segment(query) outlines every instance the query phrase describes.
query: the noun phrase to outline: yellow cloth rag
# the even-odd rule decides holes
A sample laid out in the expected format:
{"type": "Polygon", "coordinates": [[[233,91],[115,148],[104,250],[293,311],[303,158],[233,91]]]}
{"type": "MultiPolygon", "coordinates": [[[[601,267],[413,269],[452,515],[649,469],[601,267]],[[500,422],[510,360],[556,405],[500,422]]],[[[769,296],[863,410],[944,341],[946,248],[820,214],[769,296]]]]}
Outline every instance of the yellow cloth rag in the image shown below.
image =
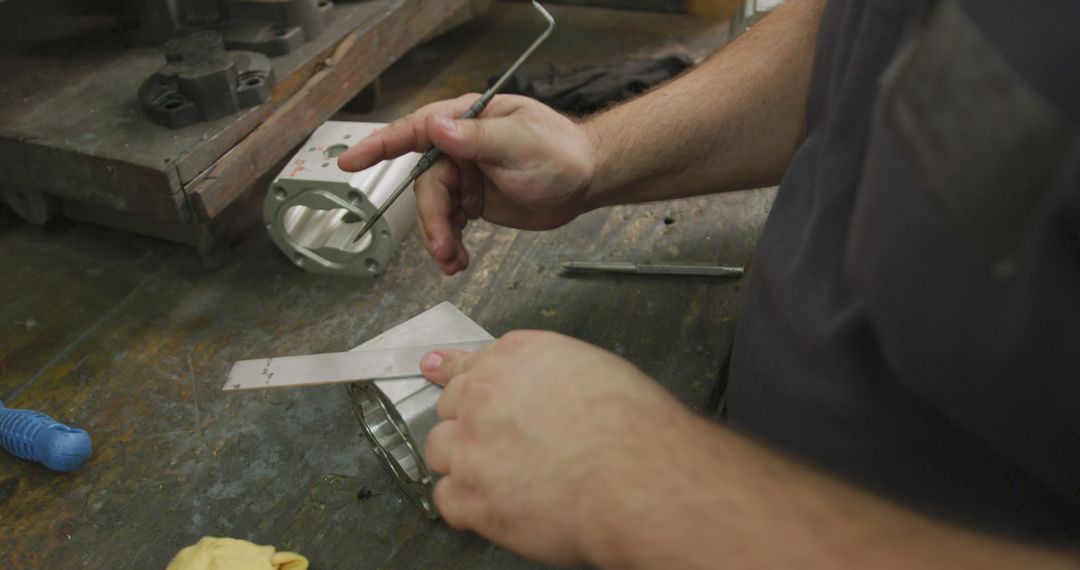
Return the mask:
{"type": "Polygon", "coordinates": [[[288,552],[276,552],[273,546],[260,546],[247,541],[227,538],[204,537],[199,542],[180,551],[169,564],[166,570],[308,570],[308,560],[299,554],[288,552]]]}

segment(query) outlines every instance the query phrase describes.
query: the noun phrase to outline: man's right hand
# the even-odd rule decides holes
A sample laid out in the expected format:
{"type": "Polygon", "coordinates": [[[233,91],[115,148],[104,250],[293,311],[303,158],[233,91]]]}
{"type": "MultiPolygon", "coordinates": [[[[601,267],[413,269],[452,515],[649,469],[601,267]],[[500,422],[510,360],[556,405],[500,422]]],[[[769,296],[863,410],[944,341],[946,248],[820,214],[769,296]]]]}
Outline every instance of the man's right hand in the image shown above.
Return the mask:
{"type": "Polygon", "coordinates": [[[461,234],[469,220],[481,217],[496,224],[527,230],[546,230],[564,225],[588,209],[585,197],[596,168],[594,156],[595,145],[589,130],[540,103],[526,97],[503,95],[495,97],[477,119],[457,120],[480,95],[470,94],[454,100],[432,103],[366,137],[339,157],[339,166],[345,171],[359,171],[410,152],[424,152],[434,145],[446,155],[417,180],[415,187],[419,220],[424,246],[447,276],[466,269],[469,259],[461,234]]]}

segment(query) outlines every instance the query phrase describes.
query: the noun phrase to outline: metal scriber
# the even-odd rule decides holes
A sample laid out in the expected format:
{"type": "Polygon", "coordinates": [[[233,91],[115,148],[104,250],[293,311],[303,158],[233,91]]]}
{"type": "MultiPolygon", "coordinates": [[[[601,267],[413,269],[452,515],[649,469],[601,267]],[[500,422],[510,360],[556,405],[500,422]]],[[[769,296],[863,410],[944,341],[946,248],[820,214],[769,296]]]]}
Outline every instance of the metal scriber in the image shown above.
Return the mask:
{"type": "Polygon", "coordinates": [[[563,263],[563,268],[569,272],[618,273],[627,274],[717,277],[735,278],[743,276],[744,268],[717,265],[699,264],[657,264],[651,263],[587,261],[571,261],[563,263]]]}
{"type": "MultiPolygon", "coordinates": [[[[529,47],[507,70],[465,113],[461,115],[458,119],[469,119],[474,118],[480,114],[491,100],[520,67],[551,34],[555,27],[555,20],[551,15],[537,0],[533,0],[532,4],[547,22],[547,27],[542,33],[529,47]]],[[[423,156],[407,177],[364,225],[352,242],[358,242],[383,215],[386,211],[408,187],[442,157],[442,152],[433,146],[423,156]]]]}

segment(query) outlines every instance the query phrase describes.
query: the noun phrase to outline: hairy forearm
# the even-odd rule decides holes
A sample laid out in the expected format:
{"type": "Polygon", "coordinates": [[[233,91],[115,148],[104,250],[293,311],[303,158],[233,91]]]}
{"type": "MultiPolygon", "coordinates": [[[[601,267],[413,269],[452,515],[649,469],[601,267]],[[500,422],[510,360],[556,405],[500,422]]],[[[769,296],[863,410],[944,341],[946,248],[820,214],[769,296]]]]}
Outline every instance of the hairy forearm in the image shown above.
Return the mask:
{"type": "Polygon", "coordinates": [[[1078,568],[1080,558],[983,536],[924,517],[786,459],[738,435],[698,419],[688,417],[669,424],[648,449],[648,466],[636,466],[621,476],[606,481],[582,512],[587,519],[582,528],[593,529],[588,536],[590,561],[602,568],[765,568],[788,567],[813,568],[1078,568]]]}
{"type": "Polygon", "coordinates": [[[684,76],[655,91],[589,119],[585,124],[592,137],[596,169],[586,197],[590,207],[666,199],[776,184],[803,135],[805,108],[816,33],[825,0],[791,0],[726,48],[684,76]]]}

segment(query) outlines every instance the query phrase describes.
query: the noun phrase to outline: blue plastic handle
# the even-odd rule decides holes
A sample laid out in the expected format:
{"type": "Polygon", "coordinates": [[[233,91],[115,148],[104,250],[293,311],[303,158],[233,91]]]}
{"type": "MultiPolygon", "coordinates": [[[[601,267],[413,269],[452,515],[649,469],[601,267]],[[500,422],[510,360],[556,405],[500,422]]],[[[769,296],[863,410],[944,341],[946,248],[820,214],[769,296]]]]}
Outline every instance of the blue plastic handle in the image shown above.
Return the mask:
{"type": "Polygon", "coordinates": [[[55,471],[66,472],[78,470],[85,464],[92,454],[91,438],[85,430],[71,428],[42,413],[33,411],[6,408],[0,402],[0,446],[17,457],[37,462],[55,471]]]}

